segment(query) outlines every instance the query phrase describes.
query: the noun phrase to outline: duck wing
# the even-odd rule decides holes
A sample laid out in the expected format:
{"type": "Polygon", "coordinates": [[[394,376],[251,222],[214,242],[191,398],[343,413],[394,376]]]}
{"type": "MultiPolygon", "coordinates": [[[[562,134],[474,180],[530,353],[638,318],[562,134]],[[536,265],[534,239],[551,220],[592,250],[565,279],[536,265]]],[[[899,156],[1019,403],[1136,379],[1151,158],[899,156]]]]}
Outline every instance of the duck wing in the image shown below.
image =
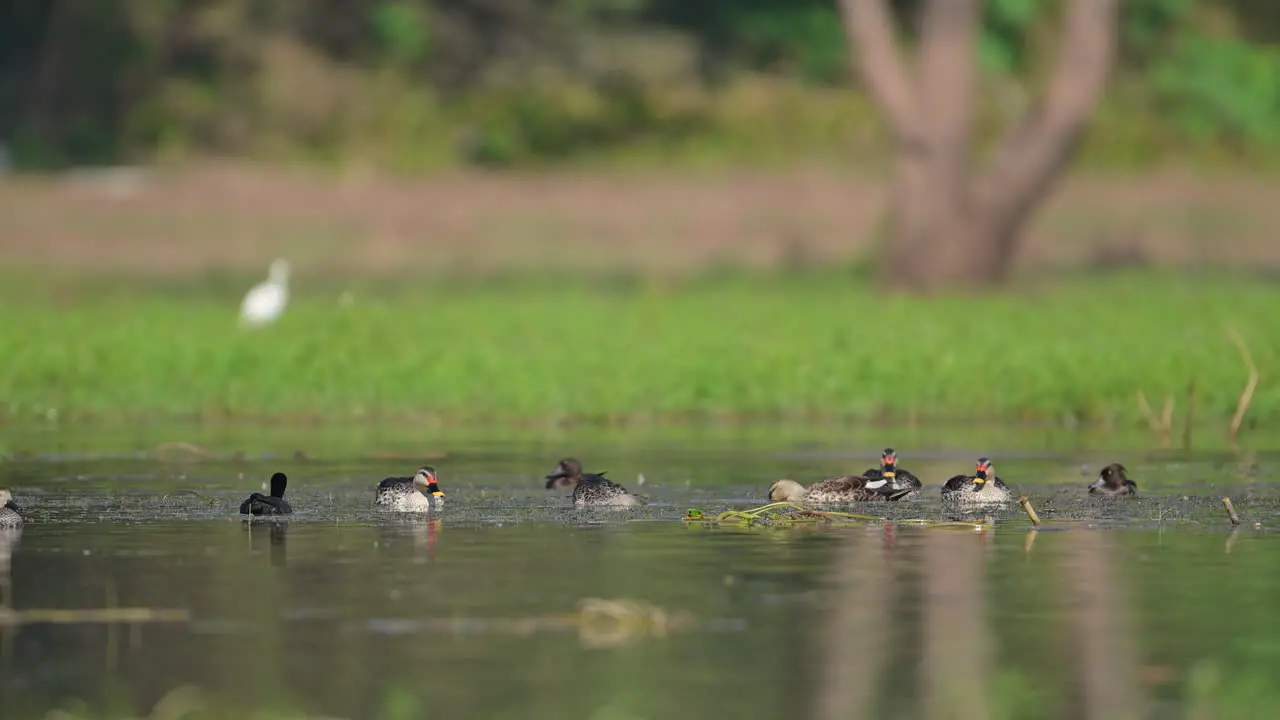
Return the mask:
{"type": "Polygon", "coordinates": [[[964,489],[973,483],[974,477],[965,475],[957,475],[949,479],[943,486],[942,491],[944,493],[956,492],[964,489]]]}
{"type": "Polygon", "coordinates": [[[383,490],[396,489],[404,485],[412,485],[413,481],[413,477],[388,477],[378,483],[377,490],[383,490]]]}
{"type": "Polygon", "coordinates": [[[905,470],[898,470],[893,484],[900,489],[908,489],[917,490],[923,487],[923,483],[919,478],[909,471],[905,470]]]}
{"type": "Polygon", "coordinates": [[[291,508],[283,498],[277,498],[259,493],[254,493],[241,504],[239,510],[240,514],[260,515],[291,514],[291,508]]]}
{"type": "Polygon", "coordinates": [[[626,488],[620,484],[604,477],[604,472],[596,473],[584,474],[583,479],[583,483],[605,488],[617,488],[627,493],[626,488]]]}
{"type": "Polygon", "coordinates": [[[845,496],[848,500],[857,501],[884,499],[877,491],[867,488],[867,478],[863,476],[843,476],[827,479],[809,486],[807,493],[811,495],[820,497],[824,495],[835,497],[845,496]]]}

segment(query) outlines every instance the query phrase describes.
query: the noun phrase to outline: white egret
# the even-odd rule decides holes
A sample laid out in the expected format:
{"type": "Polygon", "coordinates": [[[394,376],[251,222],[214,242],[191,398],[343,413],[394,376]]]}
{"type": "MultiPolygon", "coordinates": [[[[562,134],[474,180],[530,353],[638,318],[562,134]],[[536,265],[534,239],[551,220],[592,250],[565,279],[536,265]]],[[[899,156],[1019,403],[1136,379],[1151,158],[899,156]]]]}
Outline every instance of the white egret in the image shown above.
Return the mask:
{"type": "Polygon", "coordinates": [[[288,300],[289,263],[283,259],[277,259],[271,263],[267,280],[250,289],[242,301],[240,320],[243,327],[261,327],[275,322],[283,312],[288,300]]]}

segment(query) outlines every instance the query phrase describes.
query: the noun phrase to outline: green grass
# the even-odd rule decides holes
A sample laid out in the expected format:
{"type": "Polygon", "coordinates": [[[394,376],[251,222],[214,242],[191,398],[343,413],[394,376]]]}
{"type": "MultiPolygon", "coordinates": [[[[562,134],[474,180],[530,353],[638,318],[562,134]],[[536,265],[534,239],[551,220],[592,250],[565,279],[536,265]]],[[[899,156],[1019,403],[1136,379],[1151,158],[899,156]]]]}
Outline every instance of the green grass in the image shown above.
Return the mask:
{"type": "Polygon", "coordinates": [[[1134,397],[1142,390],[1158,410],[1167,394],[1175,396],[1181,418],[1190,381],[1198,386],[1197,421],[1225,423],[1233,411],[1247,374],[1226,330],[1234,325],[1249,345],[1263,375],[1249,417],[1257,423],[1280,420],[1280,389],[1269,380],[1280,336],[1280,286],[1229,278],[1124,276],[1056,281],[1010,294],[926,299],[882,296],[850,276],[719,278],[663,289],[623,283],[612,286],[539,282],[398,285],[396,290],[357,294],[351,306],[340,307],[336,293],[301,284],[283,321],[264,332],[239,332],[235,320],[238,298],[224,293],[127,288],[29,296],[10,282],[0,294],[0,399],[10,418],[186,414],[240,416],[349,418],[408,415],[478,421],[573,419],[805,418],[1030,420],[1141,423],[1134,397]]]}

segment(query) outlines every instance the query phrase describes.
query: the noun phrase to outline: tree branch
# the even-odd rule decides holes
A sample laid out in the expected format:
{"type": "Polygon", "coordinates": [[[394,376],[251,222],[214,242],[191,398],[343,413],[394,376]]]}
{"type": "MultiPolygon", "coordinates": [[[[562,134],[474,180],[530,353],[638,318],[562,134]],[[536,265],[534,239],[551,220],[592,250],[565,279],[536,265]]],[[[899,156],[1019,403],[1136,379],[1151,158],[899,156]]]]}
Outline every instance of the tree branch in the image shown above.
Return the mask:
{"type": "Polygon", "coordinates": [[[1071,0],[1067,5],[1059,56],[1047,97],[1030,110],[1001,143],[989,171],[976,185],[975,202],[990,207],[1005,207],[1009,212],[996,212],[996,216],[1006,216],[1015,226],[1049,189],[1073,151],[1105,87],[1113,63],[1116,43],[1117,0],[1071,0]]]}
{"type": "Polygon", "coordinates": [[[920,132],[918,120],[917,104],[910,78],[898,50],[891,13],[884,0],[840,0],[840,7],[856,73],[865,85],[874,103],[878,106],[899,145],[910,145],[919,141],[920,132]]]}

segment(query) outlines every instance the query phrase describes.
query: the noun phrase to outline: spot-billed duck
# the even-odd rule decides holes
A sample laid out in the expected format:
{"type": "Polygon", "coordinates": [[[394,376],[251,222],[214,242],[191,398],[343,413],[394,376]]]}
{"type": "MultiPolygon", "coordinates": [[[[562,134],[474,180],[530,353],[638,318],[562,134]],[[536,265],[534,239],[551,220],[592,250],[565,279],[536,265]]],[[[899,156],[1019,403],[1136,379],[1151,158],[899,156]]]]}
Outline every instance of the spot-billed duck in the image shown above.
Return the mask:
{"type": "Polygon", "coordinates": [[[389,477],[381,481],[376,488],[375,504],[398,512],[425,512],[443,507],[444,494],[440,489],[436,471],[431,466],[424,466],[412,477],[389,477]]]}
{"type": "Polygon", "coordinates": [[[941,491],[942,498],[945,503],[964,505],[998,503],[1009,502],[1012,498],[1012,494],[1008,486],[996,475],[990,459],[984,457],[977,461],[975,474],[971,476],[959,475],[950,478],[944,485],[941,491]]]}

